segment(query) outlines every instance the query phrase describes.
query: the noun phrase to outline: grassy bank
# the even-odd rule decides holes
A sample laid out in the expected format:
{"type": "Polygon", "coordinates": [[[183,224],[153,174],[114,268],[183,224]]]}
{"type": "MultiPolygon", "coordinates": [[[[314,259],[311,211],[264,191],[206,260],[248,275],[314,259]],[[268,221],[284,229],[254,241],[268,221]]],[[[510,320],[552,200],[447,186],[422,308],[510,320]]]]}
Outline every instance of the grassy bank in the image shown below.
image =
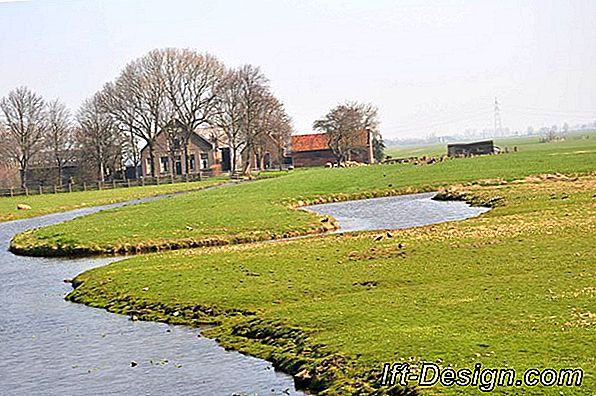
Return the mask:
{"type": "MultiPolygon", "coordinates": [[[[496,388],[493,393],[533,395],[591,395],[596,387],[595,305],[596,176],[572,180],[547,180],[531,179],[526,182],[487,186],[464,186],[448,194],[481,202],[498,202],[496,208],[478,218],[394,232],[391,237],[382,232],[327,236],[268,244],[252,244],[152,254],[136,257],[87,272],[74,279],[76,288],[67,299],[146,319],[192,324],[213,323],[221,324],[207,333],[225,346],[267,359],[306,382],[312,388],[333,395],[366,394],[399,394],[398,390],[379,387],[382,363],[435,361],[440,367],[471,368],[478,362],[485,368],[516,368],[518,375],[528,368],[582,368],[585,374],[582,388],[540,387],[496,388]]],[[[422,394],[479,394],[478,387],[435,387],[415,390],[422,394]]],[[[368,168],[378,172],[384,168],[368,168]]]]}
{"type": "Polygon", "coordinates": [[[333,227],[332,222],[327,222],[309,213],[291,209],[305,204],[432,190],[457,183],[488,179],[497,183],[501,180],[509,181],[531,175],[558,172],[570,174],[590,172],[596,169],[596,139],[579,139],[539,145],[539,149],[524,149],[516,153],[452,160],[430,165],[382,165],[345,169],[313,169],[290,172],[285,176],[253,183],[169,198],[165,200],[106,211],[19,235],[11,243],[12,250],[21,254],[42,255],[70,255],[132,253],[202,246],[221,245],[263,240],[317,232],[333,227]]]}
{"type": "Polygon", "coordinates": [[[7,197],[0,197],[0,222],[8,221],[39,216],[47,214],[66,211],[84,207],[103,205],[146,197],[184,191],[192,191],[224,182],[224,178],[212,178],[201,181],[185,183],[166,184],[125,188],[110,189],[53,194],[7,197]],[[25,204],[31,206],[32,210],[17,210],[17,204],[25,204]]]}

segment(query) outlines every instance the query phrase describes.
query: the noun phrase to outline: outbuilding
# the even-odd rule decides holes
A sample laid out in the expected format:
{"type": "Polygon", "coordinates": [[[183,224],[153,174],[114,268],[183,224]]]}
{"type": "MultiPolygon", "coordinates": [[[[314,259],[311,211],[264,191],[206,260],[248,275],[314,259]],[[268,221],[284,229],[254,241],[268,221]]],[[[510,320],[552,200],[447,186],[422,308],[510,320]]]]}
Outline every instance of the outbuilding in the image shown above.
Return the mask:
{"type": "Polygon", "coordinates": [[[487,140],[478,142],[466,143],[448,144],[447,149],[449,157],[466,157],[476,155],[495,154],[495,147],[492,140],[487,140]]]}

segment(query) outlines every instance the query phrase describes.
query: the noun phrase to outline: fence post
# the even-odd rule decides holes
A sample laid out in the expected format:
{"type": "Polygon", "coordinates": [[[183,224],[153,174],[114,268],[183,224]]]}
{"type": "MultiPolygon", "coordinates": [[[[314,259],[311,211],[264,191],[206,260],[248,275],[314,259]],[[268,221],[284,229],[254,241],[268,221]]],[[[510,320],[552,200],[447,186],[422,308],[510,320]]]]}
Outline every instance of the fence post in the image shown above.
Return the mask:
{"type": "Polygon", "coordinates": [[[144,176],[141,180],[141,185],[144,186],[145,186],[145,180],[144,176]]]}
{"type": "Polygon", "coordinates": [[[126,180],[127,184],[127,186],[129,189],[131,185],[130,184],[130,179],[128,179],[126,180]]]}
{"type": "Polygon", "coordinates": [[[86,182],[83,182],[83,190],[86,191],[87,191],[87,189],[86,182]]]}
{"type": "Polygon", "coordinates": [[[43,189],[42,185],[39,185],[39,195],[42,195],[43,193],[43,189]]]}
{"type": "Polygon", "coordinates": [[[13,197],[14,195],[14,189],[12,186],[10,189],[10,196],[13,197]]]}
{"type": "Polygon", "coordinates": [[[102,190],[102,188],[101,181],[99,181],[97,182],[98,186],[98,190],[102,190]]]}
{"type": "Polygon", "coordinates": [[[114,190],[116,187],[116,183],[115,179],[112,179],[112,186],[114,190]]]}
{"type": "Polygon", "coordinates": [[[55,185],[53,185],[53,193],[56,194],[57,192],[57,186],[55,185]]]}
{"type": "Polygon", "coordinates": [[[174,184],[174,175],[172,174],[170,175],[171,183],[172,184],[174,184]]]}
{"type": "Polygon", "coordinates": [[[27,187],[25,185],[24,189],[26,197],[27,196],[29,195],[29,192],[27,187]]]}
{"type": "Polygon", "coordinates": [[[70,194],[72,191],[72,183],[68,183],[68,188],[70,194]]]}

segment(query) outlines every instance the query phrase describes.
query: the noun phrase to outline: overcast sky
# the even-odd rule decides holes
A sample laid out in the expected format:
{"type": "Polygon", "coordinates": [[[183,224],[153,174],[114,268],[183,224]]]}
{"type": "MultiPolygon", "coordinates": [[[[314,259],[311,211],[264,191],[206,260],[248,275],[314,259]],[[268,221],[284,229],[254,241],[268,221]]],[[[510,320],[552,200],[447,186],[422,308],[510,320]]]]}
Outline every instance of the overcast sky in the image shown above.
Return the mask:
{"type": "Polygon", "coordinates": [[[488,128],[493,126],[494,97],[500,99],[503,127],[524,130],[529,126],[591,122],[596,121],[596,1],[499,0],[495,1],[362,1],[253,0],[249,1],[133,0],[58,0],[0,1],[0,96],[24,84],[49,99],[58,97],[74,110],[106,82],[114,79],[126,63],[154,48],[185,47],[211,52],[230,67],[248,63],[260,66],[270,80],[274,92],[285,104],[299,134],[310,132],[313,121],[339,102],[353,100],[373,103],[379,107],[382,134],[387,138],[450,134],[469,128],[488,128]]]}

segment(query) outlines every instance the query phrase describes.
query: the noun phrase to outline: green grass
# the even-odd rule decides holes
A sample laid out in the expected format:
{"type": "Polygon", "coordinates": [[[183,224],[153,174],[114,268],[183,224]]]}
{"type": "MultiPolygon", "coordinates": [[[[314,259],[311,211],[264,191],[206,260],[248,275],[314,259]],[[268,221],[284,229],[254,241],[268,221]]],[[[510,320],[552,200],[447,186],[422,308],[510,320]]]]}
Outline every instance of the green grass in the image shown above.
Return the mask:
{"type": "Polygon", "coordinates": [[[8,197],[0,197],[0,222],[33,217],[53,213],[66,211],[84,207],[102,205],[131,200],[151,196],[155,196],[169,193],[194,190],[222,183],[225,179],[218,177],[195,182],[132,187],[128,188],[109,189],[66,193],[8,197]],[[33,208],[30,210],[17,210],[17,204],[27,204],[33,208]]]}
{"type": "Polygon", "coordinates": [[[584,173],[596,170],[596,138],[553,143],[528,145],[528,149],[515,153],[451,160],[431,165],[382,165],[344,169],[328,169],[320,168],[287,172],[284,176],[236,186],[194,193],[153,202],[106,211],[19,235],[13,241],[11,247],[14,251],[25,254],[56,255],[127,253],[254,241],[324,231],[332,222],[322,223],[317,216],[290,208],[307,203],[399,194],[405,192],[426,191],[453,184],[484,179],[502,179],[511,180],[534,174],[559,172],[568,173],[584,173]]]}
{"type": "MultiPolygon", "coordinates": [[[[577,145],[578,141],[592,139],[596,139],[596,132],[592,131],[586,131],[582,132],[571,132],[567,134],[565,141],[561,141],[549,143],[540,143],[540,137],[521,137],[499,138],[493,139],[496,146],[500,147],[503,152],[506,148],[511,152],[516,146],[519,151],[551,151],[553,146],[564,146],[568,145],[572,146],[577,145]]],[[[386,154],[394,158],[402,158],[428,156],[441,156],[447,154],[447,143],[435,144],[417,146],[404,146],[390,147],[386,149],[386,154]]],[[[474,141],[485,140],[483,139],[475,139],[474,141]]],[[[588,145],[590,143],[584,142],[588,145]]]]}
{"type": "MultiPolygon", "coordinates": [[[[325,236],[268,244],[254,244],[186,250],[140,256],[83,273],[75,279],[76,288],[68,299],[147,319],[195,325],[212,322],[221,324],[207,333],[225,346],[271,360],[287,372],[313,375],[310,386],[331,395],[368,394],[399,394],[379,386],[382,363],[434,361],[441,366],[473,369],[477,362],[484,368],[515,368],[519,375],[529,368],[581,368],[586,372],[582,388],[539,387],[495,388],[494,394],[554,395],[592,395],[596,385],[596,345],[595,341],[596,229],[596,176],[587,176],[576,180],[511,183],[485,187],[474,185],[463,188],[467,195],[482,203],[498,197],[499,206],[477,218],[394,232],[392,237],[376,241],[378,233],[325,236]]],[[[332,173],[305,172],[294,177],[304,185],[315,175],[322,179],[310,196],[325,191],[358,187],[334,175],[332,183],[323,177],[332,173]]],[[[423,394],[479,394],[478,387],[436,387],[418,389],[423,394]]],[[[248,190],[253,194],[269,185],[262,182],[218,191],[216,195],[248,190]]],[[[436,172],[452,181],[458,176],[425,168],[426,180],[436,172]]],[[[380,174],[367,180],[376,189],[385,178],[380,174]]],[[[414,171],[409,168],[394,168],[393,183],[398,183],[396,175],[414,171]]],[[[521,170],[502,169],[502,176],[512,177],[521,170]]],[[[279,179],[266,189],[274,197],[279,179]]],[[[372,172],[388,172],[386,168],[368,168],[372,172]]],[[[200,203],[208,193],[194,195],[200,203]]],[[[571,169],[584,170],[578,161],[571,169]]],[[[541,165],[526,163],[532,171],[541,165]]],[[[488,171],[488,162],[478,161],[488,171]]],[[[486,158],[497,162],[504,157],[486,158]]]]}

